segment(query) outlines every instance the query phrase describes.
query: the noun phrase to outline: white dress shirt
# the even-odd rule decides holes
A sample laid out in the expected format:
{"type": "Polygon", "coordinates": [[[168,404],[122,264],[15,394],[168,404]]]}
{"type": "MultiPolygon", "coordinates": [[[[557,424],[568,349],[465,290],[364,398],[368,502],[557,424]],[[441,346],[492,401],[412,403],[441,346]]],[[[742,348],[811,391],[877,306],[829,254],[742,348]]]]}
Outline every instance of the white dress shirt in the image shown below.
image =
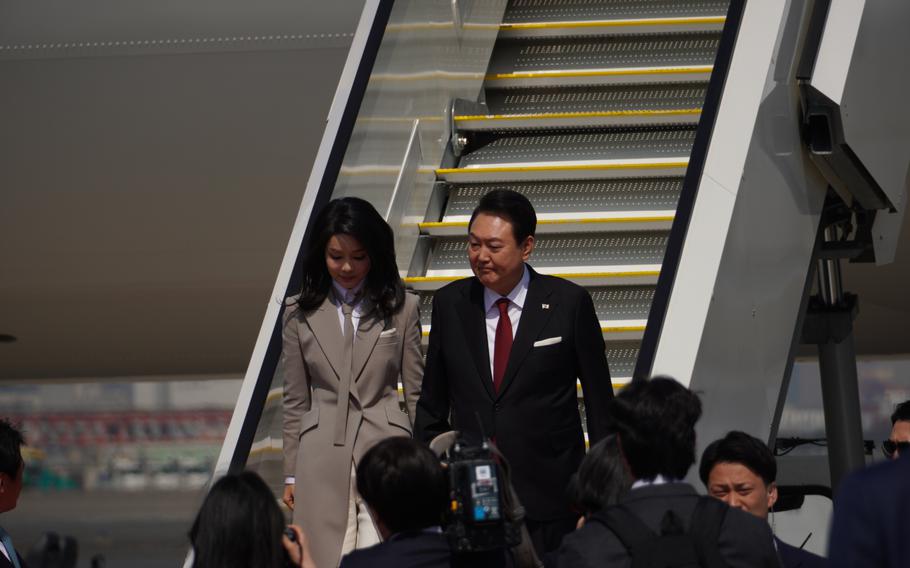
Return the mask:
{"type": "Polygon", "coordinates": [[[2,553],[4,557],[6,557],[7,561],[11,562],[11,559],[9,554],[6,549],[5,545],[1,542],[0,543],[0,553],[2,553]]]}
{"type": "Polygon", "coordinates": [[[654,485],[660,485],[672,483],[678,483],[682,481],[680,480],[666,477],[660,474],[658,474],[654,479],[643,479],[637,480],[631,485],[630,490],[631,490],[654,485]]]}
{"type": "MultiPolygon", "coordinates": [[[[496,301],[504,296],[484,286],[484,303],[491,377],[494,375],[493,365],[494,359],[496,330],[499,319],[499,309],[496,305],[496,301]]],[[[512,326],[513,341],[516,335],[524,303],[527,295],[530,276],[525,264],[521,279],[509,294],[505,297],[510,300],[508,313],[512,326]]]]}
{"type": "MultiPolygon", "coordinates": [[[[363,288],[365,280],[362,280],[354,289],[346,289],[333,280],[332,284],[335,294],[331,295],[331,300],[337,309],[342,335],[344,334],[344,315],[342,307],[342,302],[338,301],[338,298],[342,298],[344,303],[350,303],[354,298],[363,288]]],[[[362,299],[360,299],[353,304],[352,317],[352,323],[354,330],[358,329],[361,316],[362,299]]]]}

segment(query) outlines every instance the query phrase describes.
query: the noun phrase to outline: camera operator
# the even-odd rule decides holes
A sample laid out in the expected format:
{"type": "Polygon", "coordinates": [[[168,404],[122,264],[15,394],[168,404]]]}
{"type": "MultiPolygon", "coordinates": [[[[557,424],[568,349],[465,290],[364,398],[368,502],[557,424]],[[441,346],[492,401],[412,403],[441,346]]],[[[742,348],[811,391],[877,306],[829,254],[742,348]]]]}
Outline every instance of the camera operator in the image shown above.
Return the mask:
{"type": "Polygon", "coordinates": [[[449,495],[445,470],[432,451],[412,439],[396,437],[383,440],[368,451],[357,466],[356,477],[358,491],[366,503],[383,540],[379,545],[353,551],[342,559],[341,568],[368,567],[372,568],[417,566],[429,568],[445,568],[461,566],[504,566],[504,552],[459,554],[453,553],[441,526],[449,495]]]}

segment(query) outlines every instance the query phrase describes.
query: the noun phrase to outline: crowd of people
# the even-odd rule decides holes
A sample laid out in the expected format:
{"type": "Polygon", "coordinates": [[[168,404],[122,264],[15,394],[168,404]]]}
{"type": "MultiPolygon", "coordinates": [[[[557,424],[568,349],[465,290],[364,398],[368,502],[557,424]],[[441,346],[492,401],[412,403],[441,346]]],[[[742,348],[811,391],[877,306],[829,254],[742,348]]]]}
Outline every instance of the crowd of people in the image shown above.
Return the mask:
{"type": "MultiPolygon", "coordinates": [[[[536,214],[527,197],[510,190],[493,190],[482,197],[468,224],[467,256],[474,276],[446,285],[434,294],[427,356],[423,358],[418,297],[406,291],[398,272],[392,230],[369,203],[357,198],[334,199],[316,216],[303,263],[301,292],[286,301],[283,320],[284,502],[293,513],[290,527],[267,485],[251,471],[222,477],[211,488],[190,531],[194,567],[292,566],[310,568],[494,566],[600,567],[605,566],[822,566],[826,560],[776,538],[767,519],[778,497],[775,458],[764,442],[742,432],[732,432],[707,446],[698,469],[707,497],[683,480],[696,460],[695,425],[702,413],[699,396],[667,376],[634,381],[614,396],[600,324],[589,292],[572,282],[537,272],[528,264],[535,246],[536,214]],[[500,476],[478,467],[475,487],[500,483],[512,506],[479,507],[477,519],[501,519],[503,513],[521,526],[520,543],[474,550],[454,546],[445,528],[454,510],[450,471],[434,450],[456,430],[458,443],[488,449],[508,475],[500,476]],[[590,449],[586,454],[575,381],[581,381],[590,449]],[[399,408],[398,382],[404,387],[405,413],[399,408]]],[[[895,460],[849,477],[836,503],[828,565],[837,566],[910,566],[910,401],[898,407],[884,451],[895,460]]],[[[14,507],[21,483],[21,435],[5,422],[0,429],[0,513],[14,507]]],[[[23,565],[8,535],[0,528],[0,568],[23,565]]]]}

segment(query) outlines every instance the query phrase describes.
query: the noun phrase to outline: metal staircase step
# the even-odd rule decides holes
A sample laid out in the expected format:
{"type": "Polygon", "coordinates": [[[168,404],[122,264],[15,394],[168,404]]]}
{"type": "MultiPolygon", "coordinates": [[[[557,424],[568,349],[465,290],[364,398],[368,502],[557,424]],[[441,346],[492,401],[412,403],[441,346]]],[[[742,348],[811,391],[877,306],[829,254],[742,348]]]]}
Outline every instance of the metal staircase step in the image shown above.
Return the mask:
{"type": "MultiPolygon", "coordinates": [[[[554,268],[540,268],[538,272],[563,278],[587,287],[594,286],[619,285],[656,285],[660,271],[660,264],[649,265],[625,267],[620,268],[610,267],[597,270],[593,269],[574,272],[569,272],[554,268]]],[[[448,272],[444,275],[413,276],[404,278],[405,284],[412,289],[420,291],[427,290],[436,290],[453,281],[473,275],[469,269],[448,272]]]]}
{"type": "MultiPolygon", "coordinates": [[[[560,276],[587,286],[614,285],[654,284],[659,273],[667,238],[667,232],[639,232],[633,233],[580,234],[541,235],[536,241],[533,266],[538,272],[560,276]]],[[[465,237],[444,237],[434,239],[427,263],[427,269],[423,275],[413,275],[404,279],[412,288],[420,290],[434,290],[449,282],[472,275],[468,262],[465,237]]]]}
{"type": "Polygon", "coordinates": [[[456,127],[463,131],[473,131],[541,128],[605,128],[627,126],[694,124],[701,118],[701,103],[705,95],[706,85],[701,82],[665,85],[606,86],[585,88],[501,89],[489,89],[485,100],[490,113],[481,115],[458,114],[454,118],[456,127]]]}
{"type": "Polygon", "coordinates": [[[617,1],[595,0],[514,0],[509,3],[503,16],[503,23],[514,24],[536,22],[548,22],[598,20],[618,20],[723,16],[727,13],[728,0],[625,0],[617,1]]]}
{"type": "Polygon", "coordinates": [[[640,347],[640,342],[634,341],[622,342],[608,343],[606,347],[606,354],[611,377],[612,381],[615,385],[628,383],[632,378],[640,347]]]}
{"type": "MultiPolygon", "coordinates": [[[[542,218],[538,215],[537,234],[596,232],[629,231],[669,230],[675,215],[674,211],[656,211],[637,214],[608,214],[586,217],[550,218],[542,218]]],[[[466,235],[468,227],[468,220],[461,221],[423,222],[417,224],[422,235],[443,236],[466,235]]]]}
{"type": "Polygon", "coordinates": [[[495,189],[511,189],[527,196],[536,210],[538,221],[537,232],[541,234],[590,232],[653,230],[670,229],[683,178],[665,178],[540,182],[489,184],[453,184],[448,187],[446,208],[441,217],[419,223],[420,233],[437,236],[466,235],[471,214],[480,197],[495,189]]]}
{"type": "MultiPolygon", "coordinates": [[[[599,287],[590,289],[595,308],[605,340],[610,342],[617,341],[639,340],[644,330],[654,291],[653,286],[617,286],[615,287],[599,287]]],[[[423,339],[426,344],[430,332],[432,319],[432,293],[425,292],[420,294],[420,311],[423,339]]]]}
{"type": "Polygon", "coordinates": [[[598,131],[549,131],[526,133],[507,133],[463,156],[458,168],[445,168],[436,170],[437,178],[447,181],[478,182],[571,179],[678,176],[684,173],[695,135],[695,127],[682,125],[671,128],[626,128],[598,131]]]}
{"type": "Polygon", "coordinates": [[[660,124],[697,124],[702,110],[695,108],[673,110],[604,111],[502,115],[464,115],[455,117],[456,126],[461,130],[482,130],[562,128],[581,127],[603,127],[636,126],[660,124]]]}
{"type": "Polygon", "coordinates": [[[711,71],[720,35],[716,33],[681,33],[657,35],[629,35],[598,37],[499,40],[484,81],[487,88],[565,85],[598,85],[622,83],[633,84],[707,81],[711,71]]]}
{"type": "Polygon", "coordinates": [[[649,18],[591,19],[561,21],[539,21],[515,23],[504,22],[500,25],[499,38],[509,39],[522,38],[577,37],[599,35],[648,34],[694,32],[716,32],[722,30],[726,18],[722,15],[709,16],[649,18]]]}
{"type": "Polygon", "coordinates": [[[675,211],[683,180],[682,176],[646,179],[634,178],[607,180],[565,181],[482,184],[452,184],[448,186],[446,207],[439,221],[468,221],[478,201],[488,192],[499,189],[510,189],[526,196],[532,203],[539,219],[601,216],[613,214],[626,215],[652,211],[675,211]]]}
{"type": "Polygon", "coordinates": [[[436,170],[437,179],[454,182],[485,182],[551,180],[610,179],[633,177],[654,177],[683,175],[688,164],[688,157],[662,160],[606,160],[583,162],[567,162],[552,164],[546,164],[510,166],[476,166],[468,168],[445,168],[436,170]]]}

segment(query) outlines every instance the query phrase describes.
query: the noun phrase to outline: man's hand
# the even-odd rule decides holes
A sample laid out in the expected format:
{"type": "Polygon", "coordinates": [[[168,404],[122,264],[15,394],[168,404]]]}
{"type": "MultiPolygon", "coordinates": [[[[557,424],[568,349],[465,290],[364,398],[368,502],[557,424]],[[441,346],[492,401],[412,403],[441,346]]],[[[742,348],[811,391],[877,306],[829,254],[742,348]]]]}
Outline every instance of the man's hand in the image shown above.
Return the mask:
{"type": "Polygon", "coordinates": [[[295,503],[295,484],[287,484],[286,483],[282,500],[289,509],[293,511],[295,503]]]}

